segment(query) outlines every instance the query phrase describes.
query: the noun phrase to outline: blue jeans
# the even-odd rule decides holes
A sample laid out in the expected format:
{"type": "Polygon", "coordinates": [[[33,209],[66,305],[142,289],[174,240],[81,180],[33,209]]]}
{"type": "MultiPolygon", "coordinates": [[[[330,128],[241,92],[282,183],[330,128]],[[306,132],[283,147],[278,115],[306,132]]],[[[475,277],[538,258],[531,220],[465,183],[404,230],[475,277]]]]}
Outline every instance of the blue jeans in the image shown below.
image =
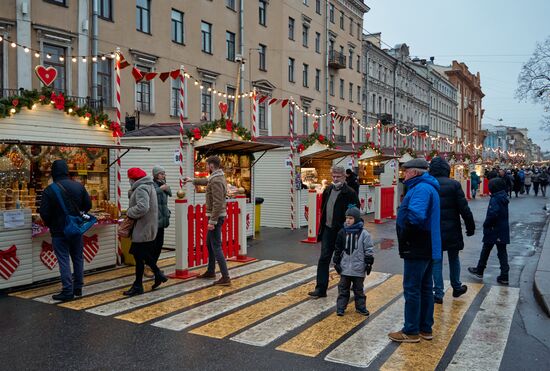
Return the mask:
{"type": "MultiPolygon", "coordinates": [[[[449,264],[449,268],[451,287],[456,290],[460,289],[462,285],[460,278],[460,273],[461,269],[459,257],[459,252],[455,250],[447,251],[449,264]]],[[[433,260],[433,274],[434,292],[434,296],[438,298],[443,298],[444,294],[444,286],[442,272],[442,259],[440,260],[433,260]]]]}
{"type": "Polygon", "coordinates": [[[420,331],[428,333],[432,332],[434,304],[433,288],[432,283],[432,260],[404,259],[404,269],[403,284],[405,303],[404,317],[405,321],[402,331],[406,334],[411,335],[418,335],[420,331]]]}
{"type": "Polygon", "coordinates": [[[225,258],[222,247],[222,240],[221,229],[225,219],[225,217],[219,217],[218,221],[213,230],[207,232],[207,246],[209,255],[208,260],[207,272],[211,273],[215,273],[215,264],[217,260],[222,276],[229,279],[229,274],[225,258]]]}
{"type": "Polygon", "coordinates": [[[72,295],[74,289],[81,289],[83,285],[83,242],[82,237],[72,239],[68,239],[64,237],[52,237],[52,242],[55,254],[58,260],[59,267],[62,285],[62,293],[72,295]],[[74,275],[71,274],[71,259],[73,265],[74,275]]]}
{"type": "Polygon", "coordinates": [[[471,188],[471,194],[473,198],[475,198],[477,190],[477,188],[471,188]]]}

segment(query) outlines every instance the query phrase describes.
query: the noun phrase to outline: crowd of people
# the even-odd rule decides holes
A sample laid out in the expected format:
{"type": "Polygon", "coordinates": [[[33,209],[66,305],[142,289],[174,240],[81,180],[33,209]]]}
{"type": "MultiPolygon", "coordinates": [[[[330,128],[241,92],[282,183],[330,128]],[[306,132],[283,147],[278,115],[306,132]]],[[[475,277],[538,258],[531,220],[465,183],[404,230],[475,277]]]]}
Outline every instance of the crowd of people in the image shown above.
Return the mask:
{"type": "MultiPolygon", "coordinates": [[[[511,199],[514,193],[517,199],[520,195],[530,195],[531,188],[536,198],[540,193],[542,197],[546,197],[546,190],[550,180],[550,168],[545,166],[541,167],[533,166],[509,169],[502,169],[497,166],[490,170],[488,169],[485,170],[485,176],[489,179],[498,177],[504,180],[505,184],[505,191],[511,199]]],[[[476,192],[480,184],[480,179],[476,172],[473,170],[470,176],[471,182],[472,197],[475,198],[476,192]]]]}

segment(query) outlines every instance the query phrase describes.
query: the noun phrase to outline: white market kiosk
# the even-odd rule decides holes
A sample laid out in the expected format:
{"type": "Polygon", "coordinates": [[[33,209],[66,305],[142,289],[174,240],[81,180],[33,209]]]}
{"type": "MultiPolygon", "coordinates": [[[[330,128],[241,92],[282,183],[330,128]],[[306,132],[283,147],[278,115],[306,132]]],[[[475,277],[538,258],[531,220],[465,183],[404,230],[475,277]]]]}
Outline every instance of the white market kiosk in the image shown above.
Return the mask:
{"type": "MultiPolygon", "coordinates": [[[[255,210],[254,203],[256,193],[253,181],[253,176],[258,165],[254,161],[266,152],[280,146],[269,143],[241,140],[236,134],[223,129],[217,129],[202,139],[190,141],[186,136],[184,140],[183,161],[184,175],[192,177],[200,177],[207,176],[205,158],[211,155],[220,155],[228,184],[228,194],[232,192],[236,194],[239,188],[244,189],[247,200],[247,236],[252,237],[254,233],[255,210]]],[[[165,247],[174,249],[176,241],[175,230],[175,205],[176,193],[179,188],[180,150],[179,123],[168,123],[164,124],[155,124],[127,133],[122,138],[122,144],[138,146],[146,145],[152,148],[146,156],[131,152],[125,156],[122,165],[122,192],[124,196],[130,187],[125,175],[128,169],[132,167],[140,167],[151,175],[153,166],[159,165],[166,169],[167,183],[171,188],[173,196],[168,203],[173,216],[165,233],[165,247]]],[[[185,186],[187,200],[193,205],[205,203],[205,195],[203,187],[194,187],[189,183],[185,186]]],[[[127,207],[127,200],[123,196],[122,201],[122,209],[127,207]]],[[[185,124],[187,128],[192,128],[197,126],[185,124]]]]}
{"type": "MultiPolygon", "coordinates": [[[[261,221],[261,225],[266,227],[289,228],[291,217],[290,174],[291,168],[289,158],[290,150],[288,137],[261,137],[260,139],[265,142],[278,144],[284,147],[270,151],[258,161],[254,175],[254,179],[256,196],[264,199],[261,221]]],[[[295,167],[294,172],[296,178],[294,184],[294,205],[297,228],[308,226],[308,221],[306,217],[306,208],[308,204],[308,196],[310,188],[321,192],[321,180],[327,180],[329,185],[332,181],[330,171],[331,167],[339,162],[347,156],[351,155],[352,151],[334,149],[315,140],[313,144],[300,153],[295,154],[294,163],[295,167]]]]}
{"type": "Polygon", "coordinates": [[[52,161],[63,158],[68,162],[70,177],[84,184],[92,198],[92,211],[98,218],[98,224],[84,234],[84,271],[117,265],[117,228],[118,210],[115,203],[115,184],[114,169],[109,167],[115,160],[115,152],[109,150],[117,148],[125,150],[130,147],[115,146],[112,131],[96,126],[89,126],[85,119],[70,115],[49,105],[38,104],[32,109],[22,108],[19,113],[0,119],[0,289],[30,284],[60,276],[57,261],[53,253],[50,232],[41,222],[38,212],[42,191],[51,180],[50,173],[52,161]]]}

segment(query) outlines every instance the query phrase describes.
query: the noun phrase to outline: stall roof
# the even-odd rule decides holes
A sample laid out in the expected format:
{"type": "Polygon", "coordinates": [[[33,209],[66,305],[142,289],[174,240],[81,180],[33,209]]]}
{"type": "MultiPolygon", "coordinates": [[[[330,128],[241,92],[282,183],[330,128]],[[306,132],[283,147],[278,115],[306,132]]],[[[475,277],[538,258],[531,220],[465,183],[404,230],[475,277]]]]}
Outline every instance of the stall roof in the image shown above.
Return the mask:
{"type": "Polygon", "coordinates": [[[333,160],[353,154],[353,151],[338,149],[333,149],[329,147],[318,142],[316,142],[309,147],[300,154],[300,160],[333,160]]]}
{"type": "Polygon", "coordinates": [[[110,145],[104,144],[82,143],[69,143],[50,141],[34,141],[14,139],[0,139],[0,144],[11,144],[30,145],[53,146],[79,147],[91,148],[124,149],[128,150],[132,149],[145,150],[150,150],[150,147],[138,146],[117,145],[115,144],[110,145]]]}
{"type": "Polygon", "coordinates": [[[205,150],[209,152],[233,152],[250,153],[261,152],[281,147],[280,145],[262,142],[254,141],[246,141],[230,139],[220,141],[211,143],[206,143],[203,145],[197,145],[194,147],[198,150],[205,150]]]}

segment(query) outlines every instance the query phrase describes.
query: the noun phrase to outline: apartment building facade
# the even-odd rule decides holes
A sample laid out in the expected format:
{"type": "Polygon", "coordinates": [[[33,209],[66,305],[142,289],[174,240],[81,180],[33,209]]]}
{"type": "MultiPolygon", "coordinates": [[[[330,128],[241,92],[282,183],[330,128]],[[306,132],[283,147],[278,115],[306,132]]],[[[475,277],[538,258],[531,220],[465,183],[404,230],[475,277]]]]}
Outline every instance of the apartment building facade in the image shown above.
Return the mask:
{"type": "MultiPolygon", "coordinates": [[[[258,94],[280,99],[291,98],[296,102],[294,125],[297,134],[312,133],[315,117],[332,109],[343,115],[361,113],[362,79],[361,41],[363,16],[369,9],[362,0],[228,0],[220,1],[206,0],[170,1],[132,0],[125,2],[110,0],[7,0],[0,21],[0,36],[31,49],[26,51],[23,47],[11,48],[7,42],[0,43],[0,88],[40,88],[41,84],[31,72],[39,64],[57,68],[59,75],[53,86],[66,94],[100,99],[106,111],[114,118],[114,61],[110,56],[118,48],[130,65],[144,73],[170,71],[184,66],[186,72],[193,77],[185,83],[185,119],[193,124],[220,118],[218,103],[223,101],[229,105],[229,115],[251,129],[252,103],[249,97],[238,100],[238,93],[256,90],[258,94]]],[[[135,82],[128,67],[121,72],[121,108],[123,116],[138,117],[140,126],[177,121],[178,82],[170,78],[163,82],[157,78],[135,82]]],[[[256,106],[260,135],[288,135],[289,119],[288,107],[270,106],[269,98],[256,106]]],[[[350,122],[337,125],[338,139],[350,141],[350,122]]],[[[319,120],[319,131],[326,134],[329,127],[328,119],[319,120]]]]}

